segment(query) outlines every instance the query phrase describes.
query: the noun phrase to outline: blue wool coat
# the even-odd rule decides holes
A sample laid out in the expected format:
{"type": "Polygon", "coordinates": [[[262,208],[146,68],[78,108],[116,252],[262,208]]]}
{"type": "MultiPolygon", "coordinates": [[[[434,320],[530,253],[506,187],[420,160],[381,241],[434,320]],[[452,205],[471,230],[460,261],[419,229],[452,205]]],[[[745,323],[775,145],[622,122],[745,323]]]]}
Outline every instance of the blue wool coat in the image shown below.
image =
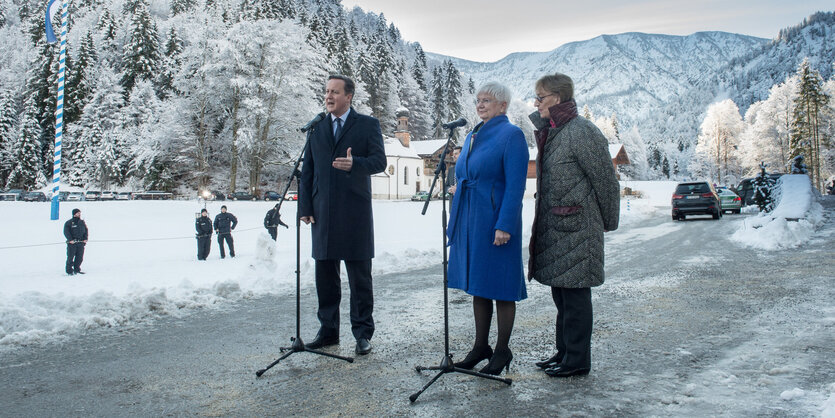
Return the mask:
{"type": "Polygon", "coordinates": [[[505,115],[497,116],[478,126],[467,136],[455,168],[457,182],[447,231],[450,249],[448,272],[448,287],[464,290],[471,295],[495,300],[516,301],[527,298],[522,261],[522,225],[521,214],[529,157],[527,144],[521,130],[509,122],[505,115]],[[509,242],[500,246],[493,245],[497,228],[510,234],[509,242]]]}

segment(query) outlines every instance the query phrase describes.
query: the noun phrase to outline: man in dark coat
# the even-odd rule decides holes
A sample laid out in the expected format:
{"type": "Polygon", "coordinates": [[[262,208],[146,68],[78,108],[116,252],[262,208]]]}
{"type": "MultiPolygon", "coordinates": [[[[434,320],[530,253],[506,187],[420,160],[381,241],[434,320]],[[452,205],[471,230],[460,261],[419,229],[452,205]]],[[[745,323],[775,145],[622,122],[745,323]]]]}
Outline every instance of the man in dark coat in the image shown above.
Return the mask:
{"type": "Polygon", "coordinates": [[[329,115],[316,125],[305,150],[299,194],[299,215],[302,222],[312,225],[312,242],[318,300],[318,316],[321,326],[315,340],[306,346],[313,349],[336,344],[339,340],[339,309],[341,290],[339,274],[341,261],[345,262],[351,292],[350,315],[353,334],[357,342],[356,351],[359,355],[371,352],[370,340],[374,332],[371,263],[374,253],[373,224],[371,197],[371,175],[384,171],[387,163],[379,121],[372,117],[359,114],[350,106],[354,91],[354,82],[345,76],[330,76],[326,85],[325,104],[329,115]]]}
{"type": "Polygon", "coordinates": [[[229,252],[231,257],[234,258],[235,254],[233,240],[231,233],[235,228],[238,222],[236,217],[232,214],[227,212],[227,208],[224,204],[221,208],[221,213],[216,216],[213,225],[216,233],[220,251],[221,259],[225,258],[224,239],[229,247],[229,252]]]}
{"type": "Polygon", "coordinates": [[[288,229],[288,225],[287,225],[280,220],[279,204],[276,204],[274,208],[269,210],[266,215],[264,219],[264,226],[268,231],[273,240],[277,240],[277,227],[280,225],[288,229]]]}
{"type": "Polygon", "coordinates": [[[210,252],[211,241],[211,237],[213,229],[213,226],[206,209],[202,209],[201,214],[196,220],[195,224],[198,249],[198,255],[197,253],[198,260],[206,260],[210,252]]]}
{"type": "Polygon", "coordinates": [[[63,232],[67,243],[67,257],[65,270],[68,275],[81,274],[85,274],[79,269],[83,259],[85,246],[88,239],[88,230],[85,221],[81,219],[81,211],[75,207],[72,212],[73,217],[65,223],[63,232]]]}

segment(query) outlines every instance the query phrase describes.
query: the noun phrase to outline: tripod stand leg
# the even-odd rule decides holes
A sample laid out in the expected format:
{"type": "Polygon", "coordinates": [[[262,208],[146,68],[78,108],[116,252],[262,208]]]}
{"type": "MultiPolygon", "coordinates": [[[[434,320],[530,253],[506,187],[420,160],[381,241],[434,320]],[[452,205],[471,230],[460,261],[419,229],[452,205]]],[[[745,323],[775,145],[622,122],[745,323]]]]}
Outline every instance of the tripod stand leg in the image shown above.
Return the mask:
{"type": "Polygon", "coordinates": [[[321,355],[338,359],[344,360],[350,363],[353,363],[354,359],[350,357],[346,357],[333,354],[316,350],[308,349],[306,347],[303,351],[309,352],[321,355]]]}
{"type": "Polygon", "coordinates": [[[444,370],[442,370],[437,374],[426,384],[417,392],[413,394],[409,397],[410,402],[415,402],[420,395],[436,381],[440,378],[440,376],[448,372],[444,370]]]}
{"type": "Polygon", "coordinates": [[[257,371],[255,376],[259,377],[268,370],[277,364],[282,360],[286,358],[295,352],[296,351],[289,351],[276,360],[265,368],[257,371]]]}
{"type": "Polygon", "coordinates": [[[509,385],[512,383],[512,379],[499,377],[499,376],[477,372],[472,370],[455,367],[454,370],[456,372],[467,374],[474,376],[485,378],[498,381],[505,383],[509,385]]]}

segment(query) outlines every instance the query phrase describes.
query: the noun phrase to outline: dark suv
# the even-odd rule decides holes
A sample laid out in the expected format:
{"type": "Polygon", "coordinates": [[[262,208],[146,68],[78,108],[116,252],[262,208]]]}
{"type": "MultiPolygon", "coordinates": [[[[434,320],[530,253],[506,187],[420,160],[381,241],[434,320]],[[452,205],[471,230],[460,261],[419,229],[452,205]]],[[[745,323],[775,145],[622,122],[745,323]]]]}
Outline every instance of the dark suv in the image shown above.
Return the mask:
{"type": "Polygon", "coordinates": [[[719,197],[716,191],[710,183],[706,182],[690,182],[678,184],[672,198],[672,220],[685,220],[687,215],[712,215],[714,219],[720,219],[722,214],[719,197]]]}

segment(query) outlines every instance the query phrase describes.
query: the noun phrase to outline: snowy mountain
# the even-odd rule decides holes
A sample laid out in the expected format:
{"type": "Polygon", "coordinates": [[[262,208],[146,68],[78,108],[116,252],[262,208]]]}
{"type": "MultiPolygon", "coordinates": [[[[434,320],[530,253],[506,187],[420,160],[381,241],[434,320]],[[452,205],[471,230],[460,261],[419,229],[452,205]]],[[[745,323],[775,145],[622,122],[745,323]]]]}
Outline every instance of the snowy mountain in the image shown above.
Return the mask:
{"type": "Polygon", "coordinates": [[[627,33],[616,35],[604,35],[585,41],[569,43],[549,52],[512,54],[495,63],[480,63],[430,54],[426,54],[433,60],[451,59],[465,77],[471,75],[476,85],[488,80],[498,80],[508,85],[516,97],[524,99],[532,97],[534,82],[544,74],[558,72],[569,74],[575,80],[575,94],[579,107],[588,104],[594,114],[617,114],[619,120],[627,125],[633,125],[651,116],[653,110],[688,90],[703,78],[712,76],[734,58],[742,57],[768,42],[764,39],[743,35],[720,32],[701,32],[686,36],[678,36],[636,33],[627,33]]]}

